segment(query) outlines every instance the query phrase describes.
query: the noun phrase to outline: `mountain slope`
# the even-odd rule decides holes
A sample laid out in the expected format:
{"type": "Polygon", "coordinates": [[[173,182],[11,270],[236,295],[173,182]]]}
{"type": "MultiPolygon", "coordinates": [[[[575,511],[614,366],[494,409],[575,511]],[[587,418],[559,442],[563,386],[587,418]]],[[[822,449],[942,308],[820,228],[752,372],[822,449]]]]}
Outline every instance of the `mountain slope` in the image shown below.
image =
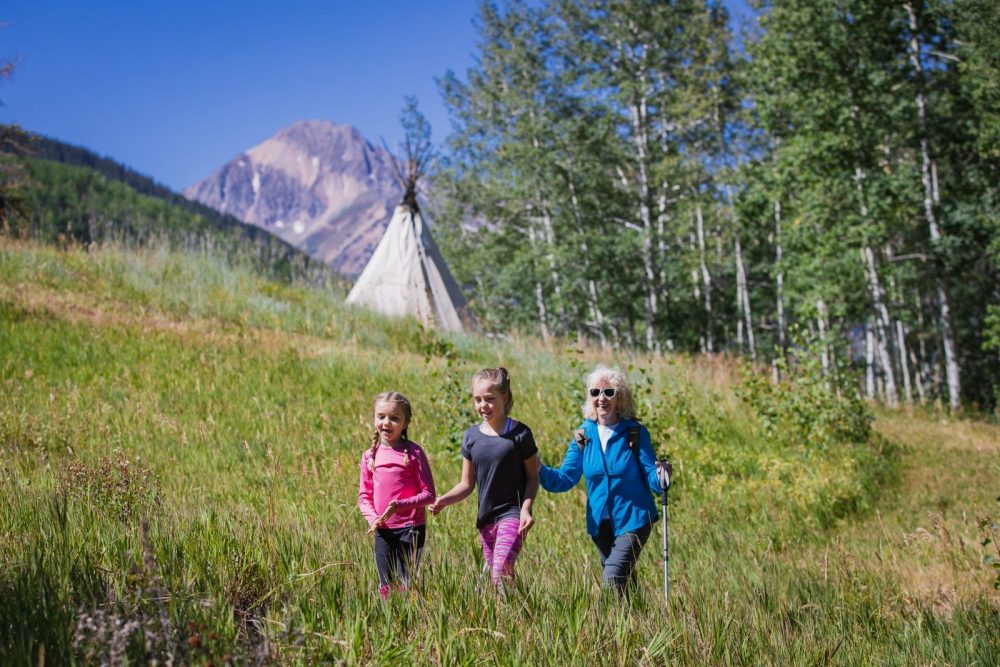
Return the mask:
{"type": "Polygon", "coordinates": [[[329,269],[284,241],[228,216],[224,217],[214,212],[206,216],[169,203],[157,197],[140,194],[127,186],[90,169],[36,159],[28,161],[27,172],[34,183],[29,195],[32,212],[29,235],[47,241],[69,239],[82,243],[123,242],[142,245],[167,243],[179,247],[209,247],[232,258],[242,257],[252,262],[261,273],[284,278],[317,276],[330,273],[329,269]]]}
{"type": "Polygon", "coordinates": [[[14,223],[15,231],[43,241],[66,239],[86,244],[111,240],[142,244],[150,240],[188,246],[209,244],[221,252],[251,258],[258,268],[272,276],[311,275],[326,274],[330,271],[294,247],[256,227],[197,202],[192,201],[122,164],[86,149],[40,135],[29,135],[24,157],[24,171],[29,183],[25,193],[30,219],[14,223]]]}
{"type": "Polygon", "coordinates": [[[184,194],[191,199],[265,229],[346,275],[358,275],[377,244],[400,197],[388,152],[371,144],[354,128],[321,121],[302,121],[280,131],[269,139],[239,155],[205,179],[185,189],[184,194]]]}

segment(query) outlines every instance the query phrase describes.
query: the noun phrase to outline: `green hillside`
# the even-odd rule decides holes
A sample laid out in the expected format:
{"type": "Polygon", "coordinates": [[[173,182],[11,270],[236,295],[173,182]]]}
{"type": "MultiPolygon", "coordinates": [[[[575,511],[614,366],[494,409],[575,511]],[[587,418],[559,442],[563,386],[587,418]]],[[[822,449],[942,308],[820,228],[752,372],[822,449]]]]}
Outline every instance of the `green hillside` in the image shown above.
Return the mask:
{"type": "Polygon", "coordinates": [[[886,413],[873,422],[869,408],[804,364],[779,388],[723,359],[631,356],[560,343],[437,335],[407,320],[388,320],[342,304],[343,293],[265,278],[249,257],[157,246],[54,247],[3,239],[0,253],[0,664],[167,660],[186,663],[509,664],[997,664],[1000,659],[1000,604],[983,541],[1000,516],[1000,429],[918,413],[886,413]],[[503,363],[513,374],[516,417],[533,427],[545,462],[556,463],[579,416],[582,377],[598,361],[628,367],[656,446],[676,462],[670,509],[672,596],[669,608],[661,601],[660,525],[640,561],[640,593],[626,609],[601,594],[596,553],[584,531],[583,492],[538,496],[536,523],[518,565],[519,588],[504,601],[478,586],[480,560],[471,499],[430,520],[423,578],[416,593],[384,602],[377,595],[371,545],[356,503],[359,458],[370,433],[370,398],[387,388],[404,392],[415,405],[411,436],[428,450],[439,491],[458,479],[457,437],[474,420],[466,386],[475,369],[503,363]]]}
{"type": "Polygon", "coordinates": [[[19,160],[26,184],[19,195],[24,197],[26,215],[14,218],[11,223],[13,234],[47,242],[60,240],[85,244],[112,242],[141,246],[152,243],[180,248],[207,248],[231,258],[249,258],[257,269],[277,278],[340,281],[329,267],[312,259],[289,244],[261,229],[186,198],[121,164],[87,150],[39,135],[27,135],[20,141],[0,144],[6,162],[19,160]]]}

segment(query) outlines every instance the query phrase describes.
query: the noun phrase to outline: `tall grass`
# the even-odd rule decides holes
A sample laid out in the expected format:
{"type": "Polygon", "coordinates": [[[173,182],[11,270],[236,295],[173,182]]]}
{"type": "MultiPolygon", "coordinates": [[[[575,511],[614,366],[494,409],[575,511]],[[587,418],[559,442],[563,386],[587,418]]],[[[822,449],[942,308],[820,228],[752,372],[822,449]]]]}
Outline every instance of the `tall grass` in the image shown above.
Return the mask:
{"type": "Polygon", "coordinates": [[[866,410],[860,405],[818,404],[824,384],[804,376],[788,389],[769,389],[725,363],[606,354],[583,346],[445,336],[344,306],[339,291],[266,281],[250,268],[206,254],[107,248],[63,251],[2,240],[0,263],[0,663],[135,661],[393,664],[408,662],[437,664],[890,663],[997,664],[1000,621],[974,518],[994,508],[961,492],[968,481],[1000,491],[995,427],[969,427],[969,445],[949,454],[947,430],[914,443],[895,415],[882,416],[878,433],[840,429],[836,411],[866,410]],[[596,553],[584,531],[583,491],[538,498],[535,529],[519,562],[518,588],[502,599],[480,583],[473,501],[461,504],[430,520],[425,567],[416,591],[383,602],[377,595],[371,545],[356,507],[357,463],[370,431],[370,399],[385,388],[405,392],[415,404],[411,435],[428,449],[437,484],[444,488],[458,477],[457,434],[474,419],[465,393],[469,376],[479,367],[504,363],[514,377],[515,416],[532,426],[546,462],[557,462],[578,419],[583,375],[598,360],[630,368],[654,442],[675,460],[677,482],[670,495],[672,604],[660,600],[659,525],[639,564],[639,592],[626,607],[602,591],[596,553]],[[927,508],[919,448],[934,452],[934,465],[951,465],[953,489],[925,480],[941,501],[927,508]],[[920,587],[935,571],[951,578],[941,598],[920,587]],[[927,509],[938,514],[919,539],[911,517],[927,509]]]}

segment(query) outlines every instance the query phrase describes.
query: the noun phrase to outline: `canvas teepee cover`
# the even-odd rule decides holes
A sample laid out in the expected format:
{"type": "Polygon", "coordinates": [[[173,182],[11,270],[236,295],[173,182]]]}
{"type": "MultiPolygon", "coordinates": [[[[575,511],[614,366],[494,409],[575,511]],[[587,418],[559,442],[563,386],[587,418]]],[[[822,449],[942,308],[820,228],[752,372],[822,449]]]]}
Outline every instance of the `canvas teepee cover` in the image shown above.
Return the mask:
{"type": "Polygon", "coordinates": [[[395,316],[414,315],[425,327],[434,327],[450,331],[463,330],[463,322],[471,322],[466,305],[456,282],[450,273],[416,207],[403,203],[398,206],[381,240],[347,298],[347,303],[364,305],[384,314],[395,316]]]}

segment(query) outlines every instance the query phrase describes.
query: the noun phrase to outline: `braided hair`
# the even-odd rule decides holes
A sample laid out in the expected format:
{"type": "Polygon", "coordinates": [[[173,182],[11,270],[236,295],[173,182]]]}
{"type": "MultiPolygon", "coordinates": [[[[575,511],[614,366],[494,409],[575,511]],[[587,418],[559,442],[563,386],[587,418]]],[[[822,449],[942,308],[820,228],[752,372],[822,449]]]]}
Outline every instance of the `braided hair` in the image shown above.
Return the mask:
{"type": "MultiPolygon", "coordinates": [[[[408,466],[410,462],[410,442],[408,438],[408,425],[412,418],[412,407],[409,400],[403,394],[393,391],[385,391],[376,396],[371,407],[373,415],[379,403],[390,403],[400,407],[406,420],[402,433],[402,439],[406,448],[404,454],[403,465],[408,466]]],[[[374,473],[375,467],[375,456],[378,448],[381,443],[381,437],[377,429],[373,432],[371,447],[369,451],[368,468],[370,472],[374,473]]]]}

